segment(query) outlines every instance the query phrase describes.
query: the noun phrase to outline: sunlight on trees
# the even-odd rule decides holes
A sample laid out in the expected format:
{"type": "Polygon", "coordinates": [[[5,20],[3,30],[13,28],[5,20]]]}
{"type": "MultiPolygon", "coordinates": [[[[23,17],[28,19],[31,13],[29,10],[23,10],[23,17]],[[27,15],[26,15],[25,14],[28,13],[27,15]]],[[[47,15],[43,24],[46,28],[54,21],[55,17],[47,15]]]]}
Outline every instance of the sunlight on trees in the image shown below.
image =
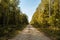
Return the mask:
{"type": "Polygon", "coordinates": [[[36,10],[36,12],[34,14],[30,23],[31,24],[36,27],[40,28],[41,31],[42,29],[43,33],[44,31],[46,35],[47,33],[53,40],[60,40],[60,36],[59,32],[60,34],[59,28],[60,30],[60,7],[59,9],[60,5],[59,2],[60,4],[59,0],[41,0],[41,2],[36,10]],[[56,39],[54,39],[54,38],[55,38],[56,39]]]}

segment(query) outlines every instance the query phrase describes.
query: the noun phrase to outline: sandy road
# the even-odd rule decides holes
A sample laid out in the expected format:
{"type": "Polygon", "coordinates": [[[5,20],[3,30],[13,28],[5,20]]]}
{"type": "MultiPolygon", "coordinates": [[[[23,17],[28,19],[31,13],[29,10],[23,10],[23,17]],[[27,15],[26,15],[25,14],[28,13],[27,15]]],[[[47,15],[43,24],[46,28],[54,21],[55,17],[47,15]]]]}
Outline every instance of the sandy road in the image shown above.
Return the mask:
{"type": "Polygon", "coordinates": [[[28,25],[22,32],[12,39],[8,39],[11,40],[52,40],[46,36],[41,32],[36,29],[37,28],[32,27],[32,25],[28,25]]]}

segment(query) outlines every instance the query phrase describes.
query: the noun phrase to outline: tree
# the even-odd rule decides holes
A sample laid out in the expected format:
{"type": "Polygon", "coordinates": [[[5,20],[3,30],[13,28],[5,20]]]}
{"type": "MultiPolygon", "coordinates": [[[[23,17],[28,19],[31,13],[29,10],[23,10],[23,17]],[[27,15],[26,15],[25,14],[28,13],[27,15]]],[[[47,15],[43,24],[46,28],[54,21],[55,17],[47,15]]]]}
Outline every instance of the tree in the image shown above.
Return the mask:
{"type": "Polygon", "coordinates": [[[25,27],[28,23],[27,15],[26,15],[22,13],[21,14],[20,7],[18,7],[19,1],[20,0],[1,0],[0,3],[0,38],[3,37],[7,37],[8,39],[9,35],[10,37],[12,33],[13,35],[15,31],[18,30],[22,30],[24,26],[25,27]],[[22,22],[21,23],[21,21],[22,21],[22,22]]]}
{"type": "Polygon", "coordinates": [[[37,25],[38,29],[39,27],[41,31],[42,29],[43,33],[44,31],[46,35],[47,34],[54,40],[60,40],[59,35],[60,37],[59,33],[60,35],[60,3],[59,5],[60,1],[60,0],[41,0],[41,2],[35,12],[32,18],[31,23],[31,24],[35,24],[32,26],[36,27],[37,25]],[[38,27],[38,25],[39,25],[39,26],[38,27]]]}

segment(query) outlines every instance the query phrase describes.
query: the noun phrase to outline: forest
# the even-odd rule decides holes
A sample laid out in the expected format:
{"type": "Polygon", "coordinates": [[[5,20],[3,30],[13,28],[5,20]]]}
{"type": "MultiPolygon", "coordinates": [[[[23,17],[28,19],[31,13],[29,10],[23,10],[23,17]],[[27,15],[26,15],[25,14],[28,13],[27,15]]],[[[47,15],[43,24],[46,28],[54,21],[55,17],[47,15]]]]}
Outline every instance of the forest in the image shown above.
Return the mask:
{"type": "Polygon", "coordinates": [[[26,14],[25,14],[20,11],[20,7],[18,7],[19,3],[20,0],[0,0],[0,40],[7,40],[17,34],[19,30],[23,30],[23,29],[28,23],[28,19],[26,18],[28,18],[26,14]]]}
{"type": "Polygon", "coordinates": [[[30,23],[32,25],[35,27],[40,31],[42,31],[49,37],[53,40],[60,40],[60,0],[41,0],[41,2],[35,12],[30,23]]]}
{"type": "Polygon", "coordinates": [[[36,28],[40,31],[42,31],[45,35],[49,37],[53,40],[60,40],[60,0],[41,0],[41,2],[34,13],[32,17],[32,19],[30,23],[28,21],[28,16],[22,12],[19,6],[19,4],[20,0],[0,0],[0,40],[7,40],[13,37],[17,34],[18,34],[18,32],[23,30],[26,26],[30,24],[31,25],[36,28]]]}

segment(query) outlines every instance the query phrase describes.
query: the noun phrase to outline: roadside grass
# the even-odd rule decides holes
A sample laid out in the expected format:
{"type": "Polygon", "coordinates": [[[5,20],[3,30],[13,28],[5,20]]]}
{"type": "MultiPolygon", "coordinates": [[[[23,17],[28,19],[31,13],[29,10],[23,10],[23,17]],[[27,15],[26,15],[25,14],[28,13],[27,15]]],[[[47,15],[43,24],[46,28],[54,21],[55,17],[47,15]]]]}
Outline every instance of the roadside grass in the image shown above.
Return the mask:
{"type": "Polygon", "coordinates": [[[9,25],[4,27],[4,28],[0,27],[0,40],[7,40],[12,38],[14,37],[17,35],[26,27],[26,25],[22,25],[22,26],[19,25],[20,27],[18,27],[17,25],[9,25]],[[20,28],[20,27],[22,27],[20,28]]]}
{"type": "Polygon", "coordinates": [[[40,32],[41,30],[45,35],[49,37],[53,40],[60,40],[60,27],[59,29],[55,28],[40,28],[40,32]]]}
{"type": "Polygon", "coordinates": [[[60,40],[60,28],[58,27],[38,27],[37,25],[35,26],[36,25],[32,25],[40,31],[44,33],[45,35],[53,40],[60,40]]]}

